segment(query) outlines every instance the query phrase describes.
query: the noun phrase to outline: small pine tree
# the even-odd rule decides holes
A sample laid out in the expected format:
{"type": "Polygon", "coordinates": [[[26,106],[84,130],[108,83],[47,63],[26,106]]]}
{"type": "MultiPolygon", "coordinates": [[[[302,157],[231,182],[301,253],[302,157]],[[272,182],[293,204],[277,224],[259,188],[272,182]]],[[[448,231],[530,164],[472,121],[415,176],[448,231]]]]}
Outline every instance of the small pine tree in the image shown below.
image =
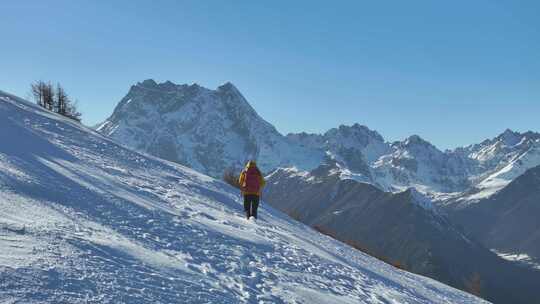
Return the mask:
{"type": "Polygon", "coordinates": [[[33,97],[35,102],[40,106],[45,108],[44,98],[44,94],[45,82],[41,81],[35,81],[35,82],[31,84],[31,93],[33,97]]]}
{"type": "Polygon", "coordinates": [[[56,96],[55,108],[55,112],[56,112],[61,115],[66,115],[67,113],[67,106],[70,102],[69,97],[61,85],[58,83],[56,87],[56,92],[55,96],[56,96]]]}
{"type": "Polygon", "coordinates": [[[80,122],[82,114],[78,110],[77,101],[73,101],[66,92],[59,82],[55,87],[49,82],[45,82],[40,80],[31,84],[31,93],[35,101],[39,106],[74,120],[80,122]]]}
{"type": "Polygon", "coordinates": [[[55,96],[53,85],[49,82],[43,85],[43,103],[45,108],[52,111],[54,110],[55,96]]]}
{"type": "Polygon", "coordinates": [[[54,99],[55,93],[53,87],[51,83],[46,83],[42,80],[34,82],[31,86],[31,92],[33,96],[36,103],[40,106],[44,108],[49,110],[53,110],[55,101],[54,99]]]}

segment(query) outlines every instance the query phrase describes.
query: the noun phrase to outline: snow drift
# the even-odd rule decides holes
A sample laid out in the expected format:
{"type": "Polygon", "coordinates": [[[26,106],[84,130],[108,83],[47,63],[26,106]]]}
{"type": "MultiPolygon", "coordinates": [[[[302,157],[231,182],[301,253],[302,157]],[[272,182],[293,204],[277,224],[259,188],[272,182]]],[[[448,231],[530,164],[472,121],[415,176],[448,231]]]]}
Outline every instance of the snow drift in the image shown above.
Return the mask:
{"type": "Polygon", "coordinates": [[[223,183],[184,167],[132,151],[91,130],[0,91],[0,303],[51,303],[381,303],[483,303],[480,299],[427,278],[404,272],[361,253],[288,218],[263,204],[259,221],[255,224],[244,220],[238,195],[233,189],[223,183]]]}

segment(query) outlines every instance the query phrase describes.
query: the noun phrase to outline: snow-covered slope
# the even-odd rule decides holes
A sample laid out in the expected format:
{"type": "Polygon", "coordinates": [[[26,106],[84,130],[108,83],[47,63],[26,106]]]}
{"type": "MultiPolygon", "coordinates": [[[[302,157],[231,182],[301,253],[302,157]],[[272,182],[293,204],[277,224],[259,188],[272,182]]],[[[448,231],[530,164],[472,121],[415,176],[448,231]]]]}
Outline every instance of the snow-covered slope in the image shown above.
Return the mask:
{"type": "Polygon", "coordinates": [[[482,300],[429,279],[398,270],[291,220],[263,204],[260,220],[255,224],[244,220],[236,191],[222,183],[185,167],[131,151],[92,131],[34,106],[6,93],[0,92],[0,246],[0,303],[317,303],[482,303],[482,300]]]}
{"type": "Polygon", "coordinates": [[[178,85],[168,82],[158,84],[150,79],[132,86],[129,92],[119,103],[111,117],[97,127],[98,131],[132,148],[172,161],[180,163],[215,177],[221,177],[226,168],[242,168],[246,160],[254,158],[259,159],[259,166],[265,170],[292,164],[306,168],[313,168],[319,163],[323,156],[322,152],[302,148],[291,143],[270,124],[261,118],[249,104],[233,84],[227,83],[214,90],[207,89],[196,84],[190,85],[178,85]]]}

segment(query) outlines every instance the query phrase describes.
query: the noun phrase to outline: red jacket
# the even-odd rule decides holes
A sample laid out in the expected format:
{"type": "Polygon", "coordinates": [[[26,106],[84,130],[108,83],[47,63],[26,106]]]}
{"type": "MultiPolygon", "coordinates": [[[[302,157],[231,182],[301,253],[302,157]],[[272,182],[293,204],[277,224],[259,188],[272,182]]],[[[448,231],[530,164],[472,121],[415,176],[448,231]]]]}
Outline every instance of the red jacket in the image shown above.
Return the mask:
{"type": "MultiPolygon", "coordinates": [[[[261,191],[265,184],[265,181],[262,175],[258,169],[257,167],[257,171],[259,172],[259,179],[260,187],[258,192],[247,192],[243,190],[242,191],[242,195],[256,195],[260,196],[261,191]]],[[[254,167],[253,165],[251,166],[246,166],[242,171],[239,177],[238,181],[241,188],[242,189],[245,187],[246,173],[249,168],[254,167]]]]}

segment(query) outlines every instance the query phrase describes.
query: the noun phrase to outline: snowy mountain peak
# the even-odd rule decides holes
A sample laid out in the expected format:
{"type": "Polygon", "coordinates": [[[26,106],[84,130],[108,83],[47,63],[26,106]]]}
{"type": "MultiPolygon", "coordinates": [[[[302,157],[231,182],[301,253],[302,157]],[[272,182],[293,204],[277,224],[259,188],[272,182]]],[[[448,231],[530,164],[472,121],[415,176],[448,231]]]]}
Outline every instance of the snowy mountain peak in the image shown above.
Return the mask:
{"type": "Polygon", "coordinates": [[[531,140],[535,141],[540,140],[540,133],[531,131],[530,130],[520,134],[524,137],[531,140]]]}
{"type": "MultiPolygon", "coordinates": [[[[416,159],[420,161],[443,161],[447,156],[441,151],[436,147],[429,142],[417,135],[412,135],[402,141],[393,143],[392,146],[394,150],[393,154],[395,159],[395,157],[401,158],[405,157],[406,158],[416,159]]],[[[433,163],[426,165],[435,165],[433,163]]]]}
{"type": "Polygon", "coordinates": [[[383,155],[389,153],[390,149],[390,145],[384,141],[383,137],[377,132],[359,124],[355,124],[351,126],[342,125],[337,128],[330,129],[323,135],[324,141],[322,148],[326,150],[328,155],[333,158],[344,164],[347,169],[360,174],[362,181],[366,178],[371,179],[372,171],[371,173],[370,165],[383,155]]]}
{"type": "Polygon", "coordinates": [[[497,135],[497,140],[502,141],[505,145],[509,146],[513,146],[517,144],[521,141],[522,137],[522,134],[518,132],[515,132],[509,129],[506,129],[503,133],[498,136],[497,135]]]}
{"type": "Polygon", "coordinates": [[[168,160],[184,164],[216,177],[222,175],[226,168],[241,168],[248,158],[256,158],[263,170],[268,172],[280,166],[288,167],[293,166],[309,171],[317,167],[326,159],[334,159],[339,165],[340,176],[371,183],[384,190],[400,192],[414,185],[423,192],[465,192],[475,187],[479,189],[492,189],[487,193],[492,193],[528,168],[540,164],[535,152],[540,144],[540,134],[532,132],[519,133],[508,129],[500,135],[479,144],[453,150],[442,151],[417,134],[390,144],[376,131],[358,123],[336,127],[321,134],[311,134],[305,133],[282,135],[269,123],[260,117],[235,85],[227,82],[214,89],[208,89],[196,84],[175,84],[169,81],[160,83],[148,78],[134,86],[120,102],[109,119],[97,127],[98,131],[119,141],[128,146],[168,160]]]}
{"type": "Polygon", "coordinates": [[[495,137],[491,139],[487,139],[480,143],[461,148],[456,149],[455,151],[471,151],[474,153],[486,149],[487,146],[490,149],[503,148],[507,149],[518,148],[521,146],[526,145],[539,139],[540,139],[540,133],[528,131],[521,133],[510,129],[506,129],[505,131],[495,137]]]}
{"type": "Polygon", "coordinates": [[[406,147],[420,146],[425,147],[430,149],[434,149],[438,150],[435,146],[428,141],[424,139],[418,135],[411,135],[403,141],[402,142],[398,142],[398,146],[399,145],[406,147]]]}
{"type": "Polygon", "coordinates": [[[251,117],[245,117],[249,119],[254,119],[258,120],[263,121],[263,119],[259,117],[255,110],[249,103],[240,91],[230,82],[226,82],[226,83],[220,86],[216,89],[216,93],[223,97],[223,101],[227,103],[230,107],[239,109],[236,111],[242,111],[246,114],[253,116],[251,117]]]}
{"type": "Polygon", "coordinates": [[[351,126],[341,125],[337,128],[331,129],[324,134],[325,137],[330,138],[334,138],[339,137],[343,139],[355,141],[358,144],[365,146],[374,141],[379,142],[384,142],[383,137],[376,131],[370,129],[366,126],[356,123],[351,126]]]}
{"type": "Polygon", "coordinates": [[[152,79],[147,79],[141,82],[137,82],[134,86],[132,86],[130,91],[138,92],[142,92],[139,90],[144,89],[159,92],[179,92],[177,93],[184,92],[196,92],[200,90],[205,91],[209,91],[209,89],[203,87],[196,83],[188,84],[176,84],[168,80],[164,82],[159,83],[152,79]]]}
{"type": "Polygon", "coordinates": [[[507,129],[503,133],[496,137],[496,139],[508,147],[517,146],[530,143],[535,141],[540,140],[540,134],[532,131],[522,132],[524,133],[517,132],[507,129]]]}
{"type": "Polygon", "coordinates": [[[145,87],[150,88],[154,88],[158,86],[158,85],[155,80],[151,79],[147,79],[141,82],[137,83],[137,86],[145,87]]]}
{"type": "Polygon", "coordinates": [[[294,164],[302,168],[313,168],[322,159],[323,153],[304,148],[293,144],[278,132],[274,127],[259,116],[240,92],[232,83],[228,82],[213,90],[202,87],[196,84],[188,84],[176,85],[170,81],[158,84],[150,79],[133,86],[126,96],[121,100],[111,116],[97,128],[98,131],[119,141],[130,147],[168,160],[186,165],[216,177],[221,176],[226,169],[243,167],[247,159],[256,159],[263,170],[268,171],[278,166],[294,164]]]}
{"type": "Polygon", "coordinates": [[[222,85],[218,86],[218,88],[217,89],[221,91],[226,91],[235,93],[241,95],[239,91],[235,85],[230,82],[226,82],[222,85]]]}

